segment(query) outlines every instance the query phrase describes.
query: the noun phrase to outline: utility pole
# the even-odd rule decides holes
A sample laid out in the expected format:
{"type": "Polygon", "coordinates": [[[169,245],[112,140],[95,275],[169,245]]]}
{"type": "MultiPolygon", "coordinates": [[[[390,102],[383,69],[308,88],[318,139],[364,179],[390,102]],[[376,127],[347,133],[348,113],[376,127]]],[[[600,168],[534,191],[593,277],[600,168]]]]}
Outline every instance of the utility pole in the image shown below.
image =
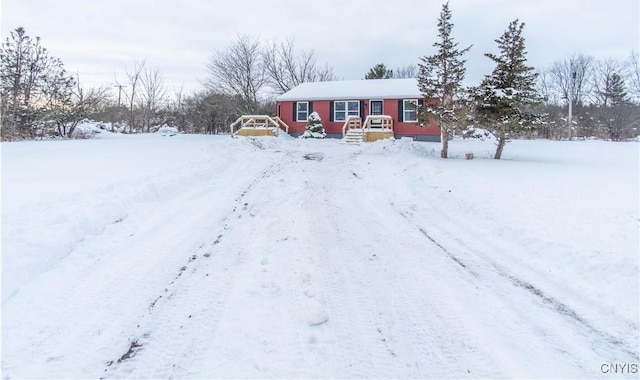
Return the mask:
{"type": "Polygon", "coordinates": [[[113,86],[119,88],[118,101],[118,108],[120,108],[121,102],[121,96],[122,88],[127,87],[122,85],[117,84],[117,85],[113,86]]]}
{"type": "MultiPolygon", "coordinates": [[[[572,114],[573,92],[576,75],[576,73],[573,68],[573,61],[571,58],[570,63],[570,78],[568,96],[568,113],[569,135],[569,140],[572,140],[573,137],[572,114]]],[[[577,138],[577,133],[576,136],[577,138]]]]}

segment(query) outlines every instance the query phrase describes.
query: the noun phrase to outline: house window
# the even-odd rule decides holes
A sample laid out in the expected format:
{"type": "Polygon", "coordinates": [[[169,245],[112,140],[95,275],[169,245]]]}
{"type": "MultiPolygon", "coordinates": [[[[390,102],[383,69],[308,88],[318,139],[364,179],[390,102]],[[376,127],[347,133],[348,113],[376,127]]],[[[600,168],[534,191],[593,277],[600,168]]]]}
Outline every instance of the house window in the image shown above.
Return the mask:
{"type": "Polygon", "coordinates": [[[344,121],[350,116],[360,116],[360,101],[334,101],[334,121],[344,121]]]}
{"type": "Polygon", "coordinates": [[[403,121],[408,122],[417,122],[417,115],[418,99],[403,99],[403,121]]]}
{"type": "Polygon", "coordinates": [[[309,103],[307,102],[296,102],[296,121],[306,121],[308,120],[309,110],[309,103]]]}

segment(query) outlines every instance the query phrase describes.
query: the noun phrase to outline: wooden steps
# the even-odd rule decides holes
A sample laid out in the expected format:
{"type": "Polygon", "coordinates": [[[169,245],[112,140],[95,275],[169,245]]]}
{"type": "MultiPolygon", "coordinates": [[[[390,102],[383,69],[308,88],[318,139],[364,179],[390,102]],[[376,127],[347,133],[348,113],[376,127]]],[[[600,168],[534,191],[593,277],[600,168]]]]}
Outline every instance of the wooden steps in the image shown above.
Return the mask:
{"type": "Polygon", "coordinates": [[[355,128],[347,130],[344,139],[347,143],[356,144],[362,143],[364,140],[364,129],[355,128]]]}

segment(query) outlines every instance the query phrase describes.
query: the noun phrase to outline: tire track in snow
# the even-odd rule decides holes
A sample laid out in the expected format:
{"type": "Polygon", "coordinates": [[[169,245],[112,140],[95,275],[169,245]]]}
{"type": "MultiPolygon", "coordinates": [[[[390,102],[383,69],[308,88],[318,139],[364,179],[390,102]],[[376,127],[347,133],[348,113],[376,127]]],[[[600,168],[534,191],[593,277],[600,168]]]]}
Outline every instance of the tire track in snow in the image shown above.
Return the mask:
{"type": "MultiPolygon", "coordinates": [[[[332,350],[337,352],[330,362],[337,363],[331,375],[342,377],[398,376],[421,377],[446,376],[467,371],[459,359],[459,351],[466,348],[444,336],[450,329],[424,328],[429,325],[452,326],[452,315],[443,315],[441,322],[435,323],[417,300],[425,297],[413,292],[415,284],[393,276],[404,271],[404,264],[394,257],[400,252],[384,227],[395,222],[386,219],[386,210],[371,214],[367,220],[354,219],[368,203],[350,195],[362,193],[365,187],[353,174],[349,164],[343,171],[344,175],[330,182],[343,186],[329,186],[320,176],[307,186],[321,196],[307,210],[315,220],[321,220],[329,229],[319,227],[317,234],[331,236],[332,244],[325,242],[322,246],[326,256],[327,284],[322,286],[327,289],[328,297],[329,322],[326,327],[328,335],[333,336],[334,346],[332,350]],[[442,372],[438,374],[424,372],[426,368],[442,367],[442,372]],[[361,255],[363,243],[370,248],[369,255],[361,255]],[[372,229],[366,226],[380,226],[372,229]]],[[[429,298],[442,307],[447,305],[446,298],[434,297],[429,298]]],[[[373,198],[371,204],[384,205],[373,198]]],[[[383,197],[374,189],[366,189],[383,197]]],[[[334,161],[326,165],[339,165],[334,161]]],[[[475,354],[467,350],[468,355],[475,354]]]]}
{"type": "MultiPolygon", "coordinates": [[[[337,326],[332,330],[343,362],[337,376],[351,377],[394,376],[399,366],[398,350],[391,338],[393,330],[392,321],[386,315],[391,300],[387,291],[378,287],[378,283],[388,283],[380,279],[388,277],[388,268],[380,267],[372,274],[370,264],[380,256],[389,253],[378,247],[379,231],[373,230],[364,234],[361,227],[369,223],[383,225],[379,220],[362,221],[353,219],[364,206],[353,196],[362,192],[361,183],[354,181],[353,171],[345,170],[342,175],[344,179],[330,182],[341,186],[328,186],[321,176],[308,186],[323,195],[323,202],[314,204],[311,212],[316,220],[324,220],[329,229],[322,234],[336,241],[329,246],[326,252],[326,264],[329,272],[328,281],[331,322],[329,327],[337,326]],[[363,244],[370,248],[367,256],[361,254],[363,244]]],[[[328,174],[333,166],[340,167],[340,162],[329,162],[324,168],[328,174]]]]}
{"type": "MultiPolygon", "coordinates": [[[[56,372],[57,368],[77,368],[77,378],[102,370],[107,362],[122,358],[134,340],[144,341],[146,333],[138,331],[137,322],[145,319],[152,302],[162,295],[162,299],[174,294],[160,292],[171,278],[180,277],[169,272],[181,274],[181,268],[199,252],[192,236],[198,236],[210,219],[220,214],[215,202],[211,202],[211,194],[215,191],[220,205],[230,192],[236,196],[241,191],[233,190],[239,185],[246,184],[246,180],[233,178],[220,187],[210,182],[208,172],[215,169],[222,179],[228,174],[234,175],[233,168],[206,164],[184,175],[167,176],[171,181],[162,181],[147,188],[145,182],[140,188],[158,196],[143,207],[139,205],[128,210],[128,218],[109,226],[103,234],[91,237],[79,245],[72,254],[49,272],[37,278],[37,283],[49,283],[42,294],[21,293],[20,303],[33,302],[32,310],[40,310],[40,317],[24,316],[19,312],[10,312],[12,303],[6,304],[7,318],[3,318],[3,340],[10,352],[20,353],[34,345],[35,339],[42,339],[42,343],[34,346],[30,362],[47,361],[38,368],[47,369],[47,376],[69,376],[70,373],[56,372]],[[72,321],[80,315],[88,322],[79,325],[51,325],[51,321],[72,321]],[[95,357],[104,357],[104,362],[86,362],[86,352],[93,352],[95,357]],[[21,320],[29,324],[31,328],[10,328],[22,324],[21,320]],[[175,231],[177,222],[186,223],[175,231]],[[26,336],[18,337],[13,334],[14,330],[26,336]],[[186,184],[179,183],[187,177],[186,184]]],[[[19,377],[37,376],[29,371],[32,365],[14,364],[15,371],[9,373],[19,377]]],[[[25,360],[3,356],[3,362],[20,363],[25,360]]],[[[136,192],[134,187],[133,196],[146,199],[147,192],[136,192]]],[[[143,345],[137,351],[146,350],[143,345]]]]}
{"type": "Polygon", "coordinates": [[[131,334],[141,346],[136,355],[125,363],[113,363],[105,368],[105,373],[110,377],[120,377],[122,373],[133,374],[140,368],[152,368],[154,372],[142,376],[178,377],[193,376],[191,365],[186,367],[182,363],[188,362],[195,363],[202,360],[202,355],[216,334],[217,325],[229,299],[230,293],[239,274],[237,269],[245,259],[242,254],[234,256],[229,253],[235,250],[224,241],[229,231],[236,229],[248,213],[248,204],[244,201],[262,182],[282,170],[282,164],[275,163],[262,170],[258,176],[245,187],[235,199],[230,213],[220,221],[221,228],[218,232],[215,240],[201,245],[197,251],[191,254],[172,280],[149,305],[148,314],[143,316],[137,323],[137,332],[131,334]],[[183,307],[190,309],[190,313],[184,312],[183,321],[175,321],[174,316],[181,313],[174,309],[183,307]],[[189,304],[191,298],[213,307],[202,309],[193,303],[189,304]],[[196,339],[191,335],[181,330],[196,330],[200,332],[196,339]],[[163,344],[168,338],[172,342],[170,346],[163,344]]]}
{"type": "MultiPolygon", "coordinates": [[[[529,346],[542,344],[536,335],[530,341],[517,341],[536,328],[542,335],[554,332],[537,322],[532,329],[529,316],[523,315],[515,322],[500,323],[517,314],[513,291],[505,293],[503,288],[514,288],[504,277],[494,285],[487,283],[500,278],[460,240],[459,244],[446,231],[460,231],[466,226],[425,223],[403,207],[389,205],[385,188],[373,186],[368,181],[375,171],[366,171],[363,163],[344,161],[345,156],[324,154],[322,160],[305,160],[298,149],[295,159],[274,171],[280,176],[296,176],[300,170],[309,170],[299,188],[285,194],[299,204],[299,213],[276,216],[288,221],[293,218],[306,227],[305,234],[295,230],[296,223],[282,227],[264,213],[275,208],[269,204],[288,200],[281,194],[267,200],[257,192],[278,185],[275,176],[249,179],[250,183],[233,189],[242,196],[229,198],[229,213],[220,212],[219,221],[205,239],[200,233],[195,241],[170,245],[176,252],[164,252],[154,262],[145,257],[132,262],[132,273],[119,273],[116,280],[105,268],[101,278],[111,282],[93,284],[106,290],[69,291],[64,302],[87,302],[91,295],[113,297],[107,302],[117,307],[113,316],[122,331],[103,330],[101,337],[88,329],[74,333],[81,338],[68,340],[72,345],[83,339],[100,348],[105,360],[121,359],[131,347],[131,341],[139,337],[142,345],[135,356],[109,368],[108,377],[520,377],[525,366],[517,362],[510,373],[504,358],[515,359],[513,352],[536,353],[529,346]],[[261,232],[274,230],[277,252],[263,251],[257,242],[252,242],[243,230],[261,226],[261,232]],[[152,289],[128,299],[127,286],[137,285],[152,289]],[[492,323],[489,319],[500,315],[482,308],[495,308],[510,314],[492,323]],[[315,323],[310,319],[319,307],[327,313],[315,323]],[[283,318],[270,326],[261,319],[266,316],[283,318]],[[136,311],[117,316],[126,309],[118,305],[120,301],[136,311]],[[148,280],[145,271],[162,278],[158,281],[148,280]],[[232,366],[247,363],[246,373],[232,366]],[[229,338],[244,337],[249,342],[237,342],[229,338]],[[245,352],[258,357],[246,361],[245,352]],[[280,365],[291,373],[277,372],[280,365]],[[295,257],[300,260],[287,262],[287,257],[295,257]],[[281,339],[277,329],[284,327],[281,339]],[[257,326],[242,326],[255,321],[257,326]],[[471,268],[478,276],[468,275],[471,268]],[[528,332],[518,334],[519,327],[528,332]],[[483,298],[474,304],[474,297],[483,298]]],[[[161,210],[162,215],[144,214],[159,227],[172,219],[188,220],[191,228],[205,220],[202,214],[212,210],[205,186],[183,195],[189,209],[161,210]]],[[[158,244],[141,244],[140,239],[158,237],[137,229],[133,238],[119,242],[141,250],[159,249],[158,244]]],[[[53,364],[71,350],[95,349],[87,344],[53,350],[54,341],[46,349],[53,364]]],[[[116,228],[122,231],[129,230],[140,215],[134,213],[116,228]]],[[[101,364],[84,363],[84,375],[102,370],[101,364]]],[[[433,208],[417,209],[428,216],[445,210],[433,208]]],[[[557,352],[568,347],[552,339],[557,352]]],[[[572,367],[585,366],[576,355],[572,367]]],[[[103,243],[114,234],[94,238],[103,243]]],[[[540,350],[549,350],[548,338],[540,350]]],[[[365,158],[359,151],[352,159],[365,158]]],[[[45,354],[37,352],[36,361],[45,354]]]]}
{"type": "MultiPolygon", "coordinates": [[[[188,168],[171,176],[156,174],[135,180],[130,180],[108,185],[103,189],[92,191],[98,196],[84,197],[74,194],[64,195],[53,207],[44,201],[24,208],[24,215],[40,214],[43,218],[25,230],[30,233],[46,228],[51,229],[50,224],[55,224],[59,233],[47,247],[18,247],[22,250],[27,249],[26,256],[32,255],[31,249],[46,249],[51,252],[42,260],[49,265],[29,269],[28,275],[34,277],[20,283],[21,287],[26,286],[39,275],[51,270],[74,254],[75,250],[87,243],[101,237],[108,229],[123,222],[143,204],[151,199],[158,200],[173,197],[184,191],[183,183],[193,181],[205,174],[208,168],[188,168]],[[42,210],[38,214],[31,211],[32,207],[42,210]]],[[[14,225],[21,227],[16,234],[23,235],[25,221],[19,212],[17,220],[7,220],[10,227],[14,225]]],[[[21,288],[14,289],[7,287],[3,292],[3,304],[16,294],[21,288]]],[[[8,227],[2,234],[15,235],[8,227]]],[[[9,250],[16,249],[10,246],[9,250]]]]}
{"type": "MultiPolygon", "coordinates": [[[[558,313],[567,317],[580,325],[584,328],[597,335],[614,345],[617,346],[629,355],[638,360],[638,354],[631,351],[624,347],[624,342],[617,338],[603,331],[598,330],[578,314],[577,312],[555,298],[547,294],[529,282],[519,278],[512,274],[503,267],[492,261],[487,259],[485,255],[484,259],[489,261],[491,265],[499,275],[506,278],[514,285],[527,291],[538,298],[550,308],[554,310],[558,313]]],[[[475,271],[427,233],[422,227],[417,226],[417,229],[428,239],[439,248],[452,260],[470,273],[473,276],[479,280],[484,280],[475,271]]],[[[409,218],[405,212],[399,211],[400,215],[409,218]]]]}
{"type": "Polygon", "coordinates": [[[71,376],[63,369],[76,368],[80,372],[72,377],[83,377],[101,367],[101,363],[87,362],[85,353],[93,352],[115,361],[126,352],[134,338],[123,333],[129,329],[135,314],[144,315],[137,310],[144,309],[145,287],[157,280],[145,277],[152,272],[156,278],[162,278],[166,268],[164,261],[171,262],[173,257],[161,257],[159,261],[154,253],[165,252],[162,245],[170,247],[185,240],[172,241],[172,233],[163,225],[170,225],[184,210],[172,205],[190,197],[198,198],[212,190],[204,174],[210,168],[206,166],[152,186],[145,181],[129,194],[128,188],[120,189],[131,196],[126,218],[107,226],[101,234],[87,237],[75,246],[72,252],[47,272],[35,278],[33,284],[25,284],[16,301],[17,305],[32,305],[15,310],[13,299],[4,305],[3,336],[7,355],[3,355],[3,362],[22,363],[25,359],[9,356],[9,353],[33,352],[29,363],[15,365],[16,372],[8,372],[9,376],[25,377],[42,376],[31,372],[30,368],[47,369],[46,376],[71,376]],[[82,324],[52,323],[75,320],[82,315],[82,324]],[[148,201],[149,196],[153,200],[143,207],[135,202],[140,199],[148,201]],[[186,178],[193,187],[186,189],[180,182],[186,178]],[[167,202],[167,207],[154,208],[160,202],[167,202]],[[165,236],[158,239],[157,230],[165,232],[165,236]],[[35,317],[27,310],[40,310],[35,317]],[[47,362],[39,367],[30,363],[47,362]],[[111,352],[121,344],[119,351],[111,352]],[[37,289],[39,293],[32,292],[32,288],[37,289]],[[14,331],[21,333],[19,338],[14,331]]]}
{"type": "MultiPolygon", "coordinates": [[[[417,230],[421,232],[430,242],[439,248],[452,260],[463,268],[478,281],[485,283],[494,282],[498,279],[494,274],[508,281],[511,285],[523,290],[540,301],[545,307],[570,321],[579,328],[588,332],[591,337],[596,336],[598,340],[612,346],[633,360],[638,361],[638,353],[630,349],[622,340],[596,328],[574,310],[554,297],[544,292],[533,284],[514,275],[504,267],[498,264],[480,251],[476,250],[472,252],[459,237],[454,236],[441,226],[448,225],[450,230],[461,231],[469,231],[474,228],[468,225],[452,227],[452,223],[446,222],[441,218],[430,223],[431,230],[438,230],[439,235],[447,236],[447,241],[455,241],[463,251],[457,250],[458,254],[462,253],[466,257],[473,257],[471,261],[466,262],[461,259],[442,243],[433,238],[420,224],[412,219],[412,215],[415,209],[409,212],[400,210],[392,203],[398,213],[411,222],[417,230]],[[492,271],[483,271],[482,275],[478,275],[478,269],[484,265],[491,267],[492,271]]],[[[480,240],[484,250],[491,250],[491,245],[484,240],[481,233],[470,233],[476,240],[480,240]]],[[[428,212],[422,209],[419,213],[423,215],[442,215],[443,210],[432,210],[428,212]]],[[[557,345],[557,350],[562,350],[561,346],[557,345]]],[[[594,347],[601,345],[597,343],[594,347]]]]}
{"type": "Polygon", "coordinates": [[[299,151],[278,178],[274,177],[262,184],[275,194],[272,199],[260,198],[251,200],[253,217],[246,219],[242,229],[256,233],[260,241],[234,242],[244,250],[251,253],[246,264],[239,269],[246,280],[239,282],[235,288],[233,298],[220,324],[220,329],[230,331],[222,341],[214,343],[206,355],[208,363],[202,367],[200,376],[239,377],[313,377],[323,372],[324,360],[316,361],[317,355],[324,356],[322,332],[331,321],[323,311],[323,295],[314,284],[315,250],[307,250],[307,244],[314,245],[314,234],[308,235],[311,230],[304,220],[305,213],[282,213],[281,209],[289,211],[298,205],[305,206],[309,198],[303,190],[306,181],[302,175],[316,160],[306,160],[299,151]],[[248,308],[252,311],[246,316],[248,308]]]}
{"type": "MultiPolygon", "coordinates": [[[[637,361],[637,355],[631,350],[620,347],[601,350],[598,346],[611,345],[610,339],[601,335],[602,331],[595,333],[592,327],[582,326],[573,318],[562,313],[573,313],[580,318],[576,312],[561,304],[557,304],[558,311],[551,308],[535,292],[547,298],[547,302],[560,302],[544,293],[533,285],[509,273],[502,267],[495,268],[486,261],[486,256],[478,256],[466,246],[464,237],[483,238],[484,233],[456,220],[451,220],[444,218],[448,213],[440,207],[438,201],[432,194],[413,194],[410,190],[406,194],[402,193],[398,201],[403,202],[410,201],[415,197],[423,207],[412,204],[401,206],[396,205],[396,198],[385,201],[391,206],[389,211],[406,219],[406,231],[417,231],[429,245],[435,248],[454,265],[458,268],[458,272],[466,276],[466,282],[479,289],[486,289],[493,294],[482,294],[482,298],[491,295],[492,302],[499,302],[512,314],[518,315],[517,319],[506,319],[502,315],[499,319],[504,321],[504,328],[510,331],[508,335],[502,332],[502,337],[521,335],[519,325],[525,320],[527,328],[531,329],[545,339],[535,344],[549,346],[573,363],[574,368],[581,368],[582,373],[598,373],[599,368],[586,368],[586,362],[613,360],[621,354],[627,357],[627,361],[637,361]],[[517,299],[517,304],[523,306],[523,310],[531,309],[530,304],[542,304],[545,310],[553,310],[558,315],[563,315],[564,320],[561,324],[538,322],[535,318],[520,311],[516,305],[509,305],[515,294],[509,291],[509,287],[515,287],[529,296],[517,299]],[[573,335],[581,341],[588,335],[589,346],[593,346],[593,351],[586,356],[582,353],[566,352],[567,345],[574,342],[566,340],[565,333],[558,330],[564,325],[572,325],[573,335]],[[506,280],[510,283],[505,287],[497,285],[506,280]],[[463,236],[453,234],[461,231],[466,231],[463,236]],[[593,357],[597,351],[602,356],[593,357]],[[496,276],[501,269],[503,274],[496,276]]],[[[379,178],[394,178],[393,174],[372,170],[367,161],[367,167],[360,163],[353,172],[371,188],[379,188],[384,186],[379,178]]],[[[531,373],[545,373],[538,370],[531,373]]]]}

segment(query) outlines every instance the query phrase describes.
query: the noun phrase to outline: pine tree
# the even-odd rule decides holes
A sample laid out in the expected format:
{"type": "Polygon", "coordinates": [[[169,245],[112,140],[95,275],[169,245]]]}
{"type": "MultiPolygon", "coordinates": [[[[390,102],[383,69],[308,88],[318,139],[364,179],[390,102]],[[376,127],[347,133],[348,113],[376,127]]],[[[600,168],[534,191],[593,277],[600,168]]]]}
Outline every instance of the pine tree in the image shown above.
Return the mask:
{"type": "Polygon", "coordinates": [[[27,35],[24,28],[19,27],[12,31],[0,49],[0,110],[2,129],[2,138],[24,137],[28,134],[33,134],[40,117],[46,117],[47,113],[43,106],[49,98],[57,97],[62,99],[74,83],[73,78],[66,73],[62,63],[59,59],[51,57],[48,52],[40,43],[40,37],[32,38],[27,35]]]}
{"type": "Polygon", "coordinates": [[[370,69],[369,73],[366,74],[364,79],[388,79],[393,78],[393,70],[391,70],[387,69],[385,65],[383,63],[379,63],[370,69]]]}
{"type": "Polygon", "coordinates": [[[524,24],[515,19],[509,26],[503,35],[495,41],[498,45],[500,51],[499,55],[488,53],[484,55],[497,63],[491,75],[486,76],[478,88],[471,89],[477,121],[497,138],[497,146],[494,158],[500,160],[504,146],[513,134],[530,130],[540,121],[540,117],[533,113],[533,107],[541,102],[542,98],[536,90],[536,80],[538,75],[532,67],[526,65],[525,39],[522,35],[524,24]]]}
{"type": "Polygon", "coordinates": [[[438,34],[439,40],[432,45],[437,48],[436,54],[420,58],[419,69],[418,85],[423,97],[427,99],[427,104],[420,108],[419,113],[421,121],[436,120],[441,131],[442,147],[441,158],[448,158],[448,146],[449,134],[454,130],[459,118],[458,114],[461,107],[460,94],[466,71],[464,65],[466,61],[461,58],[466,52],[470,50],[471,46],[461,50],[457,49],[458,43],[451,37],[451,32],[454,25],[451,22],[451,13],[447,2],[442,7],[438,23],[438,34]],[[437,99],[435,103],[428,100],[437,99]]]}
{"type": "Polygon", "coordinates": [[[618,73],[613,73],[610,77],[606,84],[605,91],[605,99],[609,100],[605,102],[604,106],[615,106],[619,105],[628,104],[629,100],[625,86],[624,80],[622,78],[618,73]]]}
{"type": "Polygon", "coordinates": [[[633,125],[638,123],[638,115],[637,106],[633,106],[630,101],[626,90],[624,80],[618,72],[608,73],[604,79],[604,89],[598,94],[602,102],[597,108],[594,113],[594,120],[600,129],[613,141],[621,141],[625,136],[625,131],[633,129],[633,125]]]}
{"type": "Polygon", "coordinates": [[[317,112],[312,112],[309,116],[307,122],[306,131],[299,137],[304,138],[322,138],[326,137],[326,133],[322,125],[321,118],[317,112]]]}

